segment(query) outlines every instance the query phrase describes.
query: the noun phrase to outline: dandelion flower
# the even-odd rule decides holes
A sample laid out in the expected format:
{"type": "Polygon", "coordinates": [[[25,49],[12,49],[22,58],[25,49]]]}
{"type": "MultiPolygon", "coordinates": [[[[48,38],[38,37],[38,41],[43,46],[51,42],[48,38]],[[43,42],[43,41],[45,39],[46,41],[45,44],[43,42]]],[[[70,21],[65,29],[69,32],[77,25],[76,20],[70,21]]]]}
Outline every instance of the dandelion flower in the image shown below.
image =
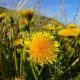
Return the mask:
{"type": "Polygon", "coordinates": [[[67,28],[76,28],[78,26],[75,24],[69,24],[68,23],[67,28]]]}
{"type": "Polygon", "coordinates": [[[23,43],[23,39],[19,38],[21,39],[16,39],[13,43],[13,45],[18,46],[18,45],[22,45],[23,43]]]}
{"type": "Polygon", "coordinates": [[[25,30],[29,31],[29,23],[28,19],[24,18],[21,18],[19,21],[19,27],[20,31],[27,31],[25,30]]]}
{"type": "Polygon", "coordinates": [[[13,79],[11,80],[22,80],[22,76],[18,76],[13,79]]]}
{"type": "Polygon", "coordinates": [[[3,13],[4,14],[0,14],[0,18],[3,18],[7,16],[7,14],[3,13]]]}
{"type": "Polygon", "coordinates": [[[21,20],[20,18],[19,24],[23,25],[26,24],[28,25],[28,20],[26,18],[22,18],[21,20]]]}
{"type": "Polygon", "coordinates": [[[29,21],[32,19],[34,12],[34,10],[32,9],[29,9],[25,10],[19,10],[18,13],[21,17],[27,17],[29,21]]]}
{"type": "Polygon", "coordinates": [[[58,34],[62,36],[67,36],[65,37],[70,36],[78,36],[79,35],[79,31],[76,29],[67,28],[67,29],[60,30],[58,34]]]}
{"type": "Polygon", "coordinates": [[[37,32],[32,34],[32,39],[31,37],[32,40],[30,44],[29,50],[30,56],[29,58],[32,62],[32,60],[42,66],[45,64],[50,64],[48,63],[52,64],[54,60],[55,62],[56,58],[56,53],[58,50],[57,46],[58,47],[59,46],[57,42],[58,41],[53,41],[54,37],[53,39],[53,36],[46,32],[37,32]]]}

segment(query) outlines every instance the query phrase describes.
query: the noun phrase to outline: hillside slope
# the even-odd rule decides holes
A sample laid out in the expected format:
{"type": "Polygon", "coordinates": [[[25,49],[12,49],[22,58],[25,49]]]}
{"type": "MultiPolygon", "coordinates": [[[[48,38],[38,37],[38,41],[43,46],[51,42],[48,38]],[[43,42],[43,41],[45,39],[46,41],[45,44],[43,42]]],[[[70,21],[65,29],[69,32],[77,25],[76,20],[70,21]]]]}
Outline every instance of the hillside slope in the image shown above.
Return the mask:
{"type": "MultiPolygon", "coordinates": [[[[57,20],[53,18],[45,17],[47,16],[41,16],[41,14],[39,18],[38,14],[36,14],[32,17],[36,19],[36,21],[34,25],[34,26],[38,26],[37,27],[49,24],[53,24],[57,26],[60,25],[64,26],[64,24],[63,24],[57,20]]],[[[6,13],[12,16],[13,17],[15,18],[13,19],[17,19],[18,17],[18,15],[17,15],[15,10],[10,10],[6,8],[2,7],[0,7],[0,15],[2,13],[6,13]]]]}

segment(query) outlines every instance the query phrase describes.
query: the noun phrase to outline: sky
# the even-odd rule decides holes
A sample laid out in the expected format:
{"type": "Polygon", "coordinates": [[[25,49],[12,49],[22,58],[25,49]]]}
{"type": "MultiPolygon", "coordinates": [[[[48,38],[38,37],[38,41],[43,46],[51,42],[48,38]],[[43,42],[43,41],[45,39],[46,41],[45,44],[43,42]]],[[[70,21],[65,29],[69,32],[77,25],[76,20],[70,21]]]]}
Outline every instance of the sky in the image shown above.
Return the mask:
{"type": "MultiPolygon", "coordinates": [[[[80,20],[80,14],[79,16],[80,12],[80,0],[40,0],[40,10],[40,14],[48,17],[54,18],[64,23],[69,23],[74,22],[79,24],[80,20]]],[[[39,10],[38,6],[38,2],[39,0],[0,0],[0,5],[1,7],[5,7],[11,9],[16,9],[17,10],[22,9],[33,8],[37,14],[39,10]]]]}

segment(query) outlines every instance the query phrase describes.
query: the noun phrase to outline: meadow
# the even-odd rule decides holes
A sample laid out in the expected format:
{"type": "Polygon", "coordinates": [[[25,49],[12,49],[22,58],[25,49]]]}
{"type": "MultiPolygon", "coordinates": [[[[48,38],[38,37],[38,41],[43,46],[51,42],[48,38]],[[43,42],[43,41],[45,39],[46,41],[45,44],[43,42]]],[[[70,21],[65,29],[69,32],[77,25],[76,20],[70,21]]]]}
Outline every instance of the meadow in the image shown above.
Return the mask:
{"type": "Polygon", "coordinates": [[[0,12],[0,80],[80,80],[80,26],[76,24],[72,23],[68,24],[63,24],[58,21],[54,19],[50,19],[44,16],[36,15],[33,9],[22,10],[12,11],[7,10],[7,12],[4,8],[3,12],[1,9],[0,12]]]}

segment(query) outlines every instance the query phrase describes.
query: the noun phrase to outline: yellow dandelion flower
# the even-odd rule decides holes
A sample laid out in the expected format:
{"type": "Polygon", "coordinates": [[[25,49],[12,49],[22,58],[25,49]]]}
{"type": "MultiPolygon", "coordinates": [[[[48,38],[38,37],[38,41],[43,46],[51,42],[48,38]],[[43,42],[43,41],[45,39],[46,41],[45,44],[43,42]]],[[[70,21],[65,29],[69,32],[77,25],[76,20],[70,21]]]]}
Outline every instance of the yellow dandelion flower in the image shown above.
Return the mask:
{"type": "Polygon", "coordinates": [[[76,29],[78,34],[80,35],[80,28],[78,28],[76,29]]]}
{"type": "Polygon", "coordinates": [[[4,13],[3,13],[1,14],[0,15],[0,22],[2,22],[2,20],[8,15],[4,13]]]}
{"type": "Polygon", "coordinates": [[[29,51],[30,55],[29,59],[32,60],[42,66],[45,64],[47,64],[51,63],[52,65],[53,61],[57,60],[56,59],[56,53],[58,50],[57,46],[58,47],[59,46],[57,42],[52,40],[54,39],[53,36],[46,32],[37,32],[32,34],[32,39],[31,37],[32,40],[30,44],[29,50],[30,49],[29,51]]]}
{"type": "Polygon", "coordinates": [[[8,16],[6,15],[8,14],[2,13],[1,15],[0,13],[0,18],[8,16]]]}
{"type": "Polygon", "coordinates": [[[26,16],[26,10],[21,10],[17,11],[17,13],[21,16],[26,16]]]}
{"type": "Polygon", "coordinates": [[[29,22],[28,21],[26,18],[21,18],[19,22],[20,25],[24,25],[24,24],[28,25],[29,22]]]}
{"type": "Polygon", "coordinates": [[[25,39],[24,40],[24,46],[26,47],[30,47],[30,42],[31,44],[30,39],[31,38],[27,38],[25,39]]]}
{"type": "Polygon", "coordinates": [[[18,45],[22,45],[23,43],[23,39],[16,39],[13,43],[13,45],[18,46],[18,45]]]}
{"type": "Polygon", "coordinates": [[[34,10],[32,9],[28,9],[26,10],[20,10],[17,12],[20,16],[24,17],[28,17],[32,18],[33,14],[34,14],[34,10]]]}
{"type": "Polygon", "coordinates": [[[68,23],[67,28],[76,28],[78,26],[75,24],[69,24],[68,23]]]}
{"type": "Polygon", "coordinates": [[[58,34],[62,36],[78,36],[79,35],[79,31],[76,29],[67,28],[67,29],[60,30],[58,34]]]}
{"type": "Polygon", "coordinates": [[[21,18],[19,21],[19,27],[20,31],[27,31],[25,30],[29,31],[29,20],[25,18],[21,18]]]}
{"type": "Polygon", "coordinates": [[[14,79],[11,80],[22,80],[22,76],[17,76],[19,77],[15,77],[14,79]]]}

